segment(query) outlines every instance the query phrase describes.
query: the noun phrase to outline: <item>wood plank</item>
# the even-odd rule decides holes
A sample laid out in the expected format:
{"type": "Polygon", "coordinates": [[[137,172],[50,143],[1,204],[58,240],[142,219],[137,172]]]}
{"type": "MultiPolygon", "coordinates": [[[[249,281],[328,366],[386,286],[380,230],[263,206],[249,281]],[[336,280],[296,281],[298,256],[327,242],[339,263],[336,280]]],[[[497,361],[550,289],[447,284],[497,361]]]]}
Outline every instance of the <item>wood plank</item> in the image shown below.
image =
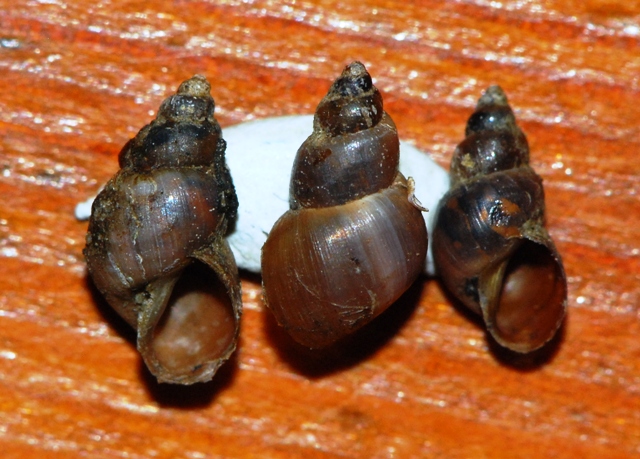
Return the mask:
{"type": "Polygon", "coordinates": [[[638,147],[640,139],[640,3],[603,0],[467,1],[364,1],[346,4],[335,0],[147,2],[134,1],[17,3],[0,0],[0,363],[0,444],[4,457],[180,458],[487,457],[625,458],[640,455],[640,216],[638,147]],[[344,65],[357,58],[367,65],[404,140],[412,141],[446,167],[478,95],[490,84],[502,84],[529,139],[533,164],[544,179],[550,230],[565,261],[569,284],[569,315],[560,338],[544,351],[525,357],[514,356],[489,343],[478,319],[454,305],[436,280],[423,278],[388,312],[335,349],[313,354],[298,347],[279,329],[262,306],[259,276],[243,274],[244,317],[239,351],[211,383],[189,387],[157,385],[134,350],[134,334],[106,305],[87,280],[82,255],[87,224],[74,221],[73,206],[95,192],[117,169],[117,155],[122,145],[152,118],[161,100],[195,72],[209,77],[222,127],[246,120],[286,114],[310,113],[344,65]]]}

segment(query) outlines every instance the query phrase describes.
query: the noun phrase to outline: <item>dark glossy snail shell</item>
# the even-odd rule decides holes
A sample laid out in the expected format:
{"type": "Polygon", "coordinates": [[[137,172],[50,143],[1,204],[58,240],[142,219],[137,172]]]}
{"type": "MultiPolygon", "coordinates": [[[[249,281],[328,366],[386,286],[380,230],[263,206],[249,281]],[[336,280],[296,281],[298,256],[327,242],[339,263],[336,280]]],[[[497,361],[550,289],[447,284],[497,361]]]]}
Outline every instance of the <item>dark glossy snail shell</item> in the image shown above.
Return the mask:
{"type": "Polygon", "coordinates": [[[529,165],[529,148],[525,136],[516,123],[515,117],[501,88],[493,85],[481,97],[467,124],[466,137],[457,147],[451,163],[452,188],[441,200],[432,239],[432,248],[437,271],[446,287],[464,304],[483,316],[488,331],[499,344],[517,352],[525,353],[540,348],[554,336],[565,316],[567,297],[566,277],[560,256],[544,225],[545,209],[542,180],[529,165]]]}
{"type": "Polygon", "coordinates": [[[150,371],[162,382],[187,384],[210,380],[220,365],[226,361],[235,349],[242,307],[239,278],[234,259],[224,238],[228,225],[234,220],[238,203],[224,156],[226,146],[214,114],[214,102],[209,93],[211,87],[204,77],[197,75],[181,84],[176,94],[163,101],[156,118],[125,145],[119,156],[121,170],[110,180],[94,202],[84,251],[89,272],[95,284],[111,306],[137,331],[137,347],[150,371]]]}
{"type": "Polygon", "coordinates": [[[275,223],[263,248],[262,265],[264,301],[279,322],[297,342],[312,348],[325,347],[366,324],[392,304],[414,281],[423,268],[427,247],[427,234],[421,211],[411,202],[412,192],[405,178],[398,172],[399,142],[395,125],[383,109],[382,98],[363,65],[357,61],[347,67],[318,106],[314,120],[314,132],[299,149],[293,166],[290,191],[290,210],[275,223]]]}

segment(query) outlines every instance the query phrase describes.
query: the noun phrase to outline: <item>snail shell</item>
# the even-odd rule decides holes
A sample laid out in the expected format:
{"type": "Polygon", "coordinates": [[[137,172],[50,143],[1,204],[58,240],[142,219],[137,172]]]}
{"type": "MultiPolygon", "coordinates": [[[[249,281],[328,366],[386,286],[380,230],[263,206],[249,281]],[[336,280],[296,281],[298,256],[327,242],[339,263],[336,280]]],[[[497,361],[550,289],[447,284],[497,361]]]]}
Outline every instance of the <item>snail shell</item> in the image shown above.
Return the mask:
{"type": "Polygon", "coordinates": [[[125,145],[119,156],[121,169],[106,185],[94,202],[84,252],[91,277],[108,302],[137,332],[137,347],[150,371],[162,382],[187,384],[210,380],[220,365],[226,361],[235,349],[242,307],[240,285],[235,261],[224,237],[228,227],[234,220],[238,203],[224,156],[226,145],[214,115],[214,102],[210,94],[210,86],[204,77],[197,75],[181,84],[176,94],[163,101],[156,118],[125,145]]]}
{"type": "Polygon", "coordinates": [[[540,348],[554,336],[564,318],[567,300],[566,277],[560,256],[544,225],[545,206],[542,180],[529,165],[529,151],[526,137],[517,125],[514,115],[501,88],[493,85],[481,97],[467,124],[466,137],[456,148],[451,165],[452,188],[443,198],[439,206],[431,242],[436,269],[447,288],[468,307],[482,315],[488,330],[498,343],[512,350],[523,353],[540,348]]]}
{"type": "Polygon", "coordinates": [[[262,265],[264,301],[279,322],[297,342],[312,348],[327,346],[370,321],[389,306],[411,285],[423,268],[427,247],[427,233],[421,212],[412,202],[412,187],[398,171],[399,141],[394,123],[383,110],[381,96],[363,65],[356,62],[346,67],[317,108],[314,120],[314,132],[299,149],[294,163],[290,185],[290,209],[274,225],[263,248],[262,265]]]}

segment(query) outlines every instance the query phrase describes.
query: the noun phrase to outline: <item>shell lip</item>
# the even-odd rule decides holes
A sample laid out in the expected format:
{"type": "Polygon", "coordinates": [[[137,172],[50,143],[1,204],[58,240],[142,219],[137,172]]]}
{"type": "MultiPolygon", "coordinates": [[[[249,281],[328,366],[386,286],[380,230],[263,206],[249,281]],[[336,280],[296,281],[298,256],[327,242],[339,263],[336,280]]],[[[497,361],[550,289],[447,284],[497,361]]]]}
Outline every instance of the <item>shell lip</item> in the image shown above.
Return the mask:
{"type": "Polygon", "coordinates": [[[488,268],[478,277],[478,289],[480,308],[488,331],[498,344],[518,353],[528,353],[541,348],[553,338],[564,321],[567,305],[567,292],[566,277],[560,257],[550,240],[546,242],[527,238],[523,238],[516,244],[508,257],[488,268]]]}
{"type": "MultiPolygon", "coordinates": [[[[138,333],[137,348],[149,370],[159,382],[188,385],[193,383],[210,381],[221,366],[229,359],[236,349],[238,340],[242,310],[241,288],[237,268],[229,247],[224,239],[220,238],[210,246],[195,253],[193,257],[209,275],[214,276],[224,290],[225,300],[221,302],[223,308],[218,308],[218,301],[199,307],[198,311],[204,311],[203,306],[209,310],[213,308],[226,309],[224,316],[232,322],[232,333],[218,326],[220,313],[204,317],[202,313],[192,314],[192,318],[183,320],[180,332],[167,333],[172,342],[163,337],[165,344],[159,345],[159,324],[173,319],[166,318],[177,305],[168,305],[179,278],[184,277],[188,267],[171,277],[157,279],[148,285],[140,306],[137,327],[138,333]],[[225,331],[224,335],[219,338],[209,335],[219,330],[225,331]],[[176,352],[176,362],[172,360],[174,349],[186,349],[176,352]],[[178,362],[180,358],[188,363],[178,362]],[[189,347],[185,348],[184,342],[188,343],[189,347]],[[200,348],[205,348],[200,355],[200,348]]],[[[178,322],[189,313],[174,312],[178,322]]],[[[162,333],[170,326],[163,324],[162,333]]],[[[212,283],[206,279],[196,281],[212,283]]]]}

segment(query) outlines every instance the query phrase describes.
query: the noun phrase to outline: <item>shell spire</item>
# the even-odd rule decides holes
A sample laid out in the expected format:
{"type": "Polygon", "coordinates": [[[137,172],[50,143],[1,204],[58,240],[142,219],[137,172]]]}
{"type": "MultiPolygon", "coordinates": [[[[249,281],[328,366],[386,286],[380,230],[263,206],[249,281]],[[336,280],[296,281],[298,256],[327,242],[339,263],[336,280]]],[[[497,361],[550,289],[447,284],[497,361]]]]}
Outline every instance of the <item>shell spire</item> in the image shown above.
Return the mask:
{"type": "Polygon", "coordinates": [[[383,108],[382,97],[373,84],[369,74],[361,63],[355,62],[346,67],[317,107],[314,119],[314,131],[299,149],[293,166],[290,192],[292,208],[303,207],[327,207],[342,204],[376,192],[391,185],[398,171],[399,157],[399,141],[395,125],[383,108]]]}

